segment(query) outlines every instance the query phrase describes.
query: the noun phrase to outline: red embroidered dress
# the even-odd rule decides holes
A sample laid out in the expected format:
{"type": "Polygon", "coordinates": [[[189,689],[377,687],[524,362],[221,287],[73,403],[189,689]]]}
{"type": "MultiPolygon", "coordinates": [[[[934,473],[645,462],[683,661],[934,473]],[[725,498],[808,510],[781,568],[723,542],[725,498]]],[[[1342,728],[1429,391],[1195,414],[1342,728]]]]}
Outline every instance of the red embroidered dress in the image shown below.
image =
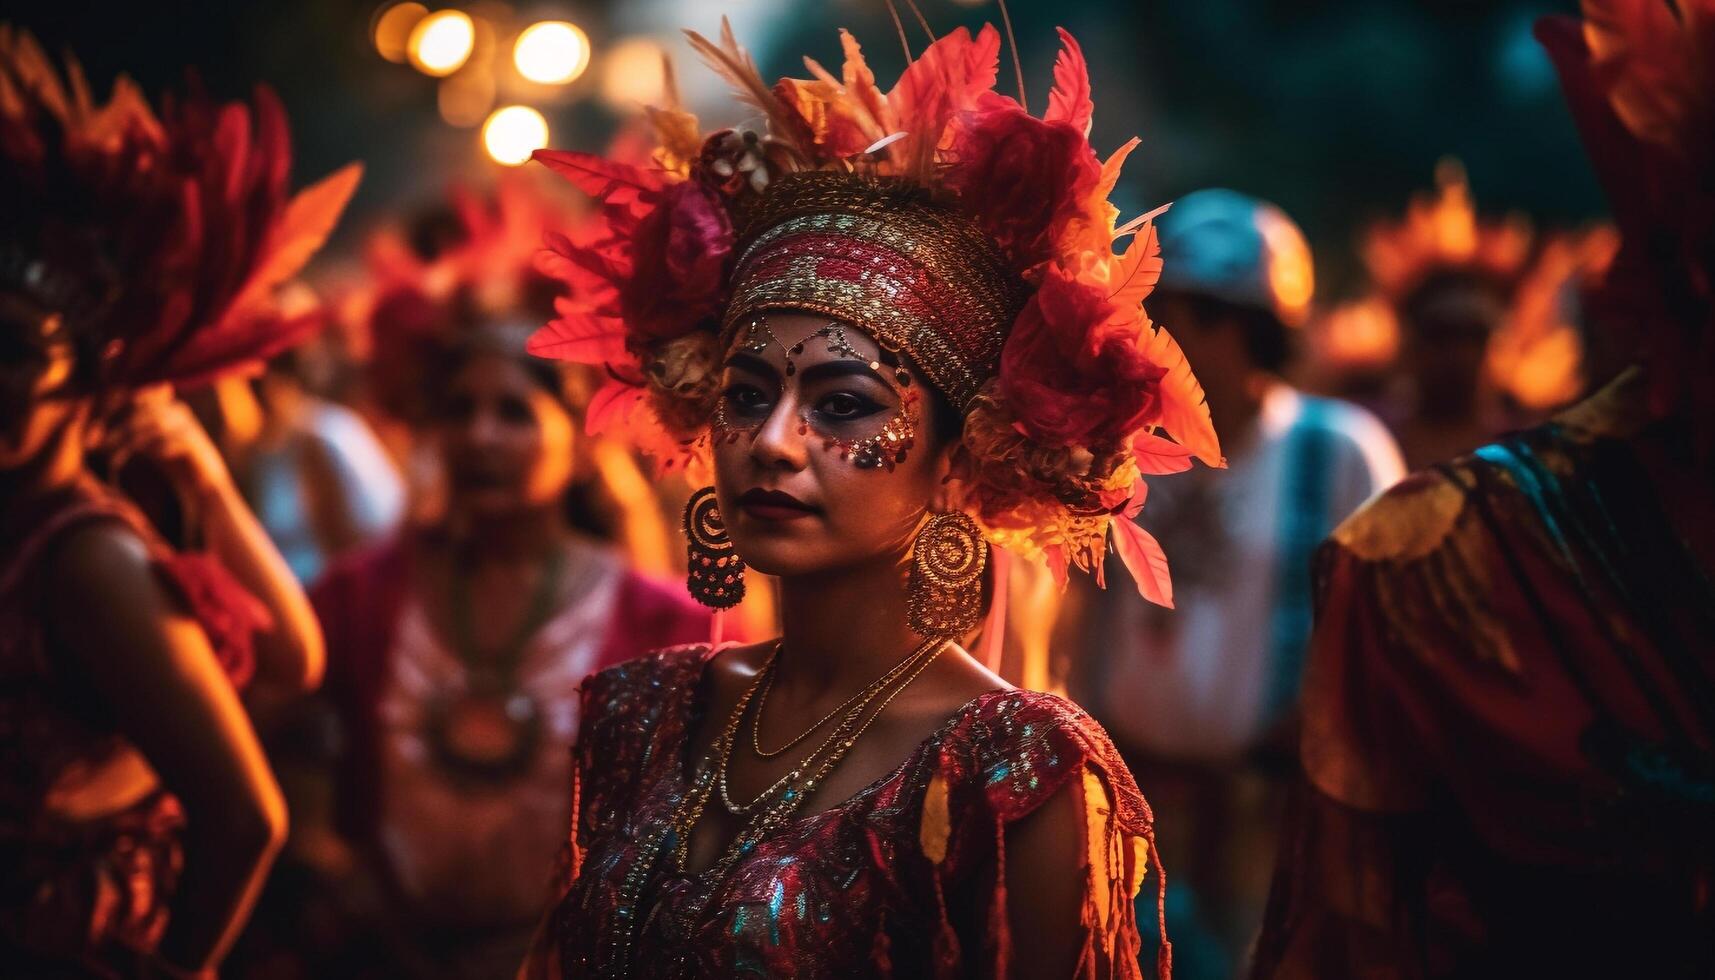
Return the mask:
{"type": "Polygon", "coordinates": [[[795,819],[740,860],[724,878],[678,875],[665,859],[640,869],[646,842],[658,835],[688,785],[687,734],[705,709],[701,689],[706,647],[675,648],[608,669],[586,681],[577,758],[577,811],[559,903],[549,918],[563,977],[946,977],[1002,975],[1009,948],[1004,888],[996,885],[1005,829],[1080,779],[1088,818],[1084,949],[1077,977],[1140,977],[1133,898],[1144,876],[1152,831],[1150,811],[1103,729],[1077,706],[1058,696],[1019,690],[990,692],[969,701],[895,769],[835,808],[795,819]],[[644,879],[634,930],[621,893],[628,875],[644,879]]]}

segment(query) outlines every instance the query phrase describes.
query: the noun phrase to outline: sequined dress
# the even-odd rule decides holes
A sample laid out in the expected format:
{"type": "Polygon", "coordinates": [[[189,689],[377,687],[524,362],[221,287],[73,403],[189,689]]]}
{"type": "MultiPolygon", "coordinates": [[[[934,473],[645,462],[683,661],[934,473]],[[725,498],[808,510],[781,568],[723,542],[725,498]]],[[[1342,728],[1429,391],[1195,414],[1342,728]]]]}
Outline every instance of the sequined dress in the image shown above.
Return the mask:
{"type": "Polygon", "coordinates": [[[1085,942],[1077,977],[1139,977],[1139,937],[1131,903],[1145,875],[1152,833],[1151,812],[1102,728],[1072,703],[1054,695],[1015,690],[989,692],[965,704],[896,768],[833,809],[795,819],[744,857],[721,879],[670,872],[666,861],[642,868],[644,845],[663,826],[688,786],[687,736],[703,712],[704,646],[668,650],[603,671],[586,682],[577,757],[576,816],[561,879],[562,898],[547,920],[549,953],[532,957],[525,976],[555,976],[542,962],[557,954],[560,977],[953,977],[1003,975],[1010,950],[1003,874],[1005,830],[1075,781],[1083,793],[1085,820],[1085,942]],[[628,877],[645,881],[635,914],[619,900],[628,877]]]}

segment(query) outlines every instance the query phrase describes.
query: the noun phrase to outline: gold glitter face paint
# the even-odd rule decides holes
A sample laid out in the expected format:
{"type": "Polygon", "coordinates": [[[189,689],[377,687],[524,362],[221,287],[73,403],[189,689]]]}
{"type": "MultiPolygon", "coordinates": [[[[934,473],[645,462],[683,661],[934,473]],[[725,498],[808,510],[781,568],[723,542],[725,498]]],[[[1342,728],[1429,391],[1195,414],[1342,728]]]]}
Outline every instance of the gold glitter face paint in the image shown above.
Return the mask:
{"type": "MultiPolygon", "coordinates": [[[[775,335],[762,315],[748,321],[734,348],[759,357],[772,345],[779,346],[784,353],[784,376],[793,378],[798,372],[797,360],[812,341],[824,341],[827,353],[839,359],[860,361],[892,388],[899,401],[898,409],[875,429],[864,418],[846,419],[808,403],[800,410],[798,433],[820,437],[825,451],[838,451],[843,459],[862,469],[883,468],[890,471],[905,459],[913,444],[920,419],[920,398],[911,385],[911,377],[893,352],[883,349],[876,360],[865,358],[850,342],[845,324],[833,321],[788,346],[775,335]]],[[[713,421],[714,437],[732,443],[741,438],[754,438],[772,411],[752,385],[735,384],[722,396],[713,421]]],[[[836,397],[856,399],[851,393],[836,393],[836,397]]]]}

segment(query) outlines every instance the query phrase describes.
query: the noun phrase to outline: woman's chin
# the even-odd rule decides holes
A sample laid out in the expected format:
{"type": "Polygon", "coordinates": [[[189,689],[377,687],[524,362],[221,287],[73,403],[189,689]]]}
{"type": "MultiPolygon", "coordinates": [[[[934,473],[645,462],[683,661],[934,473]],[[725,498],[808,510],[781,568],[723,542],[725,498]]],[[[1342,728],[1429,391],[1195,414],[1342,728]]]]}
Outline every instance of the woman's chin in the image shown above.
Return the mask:
{"type": "Polygon", "coordinates": [[[783,536],[776,535],[771,537],[755,536],[742,539],[742,545],[735,540],[736,550],[748,568],[762,574],[778,577],[792,577],[815,573],[830,567],[835,563],[818,560],[822,550],[805,537],[795,541],[783,536]]]}

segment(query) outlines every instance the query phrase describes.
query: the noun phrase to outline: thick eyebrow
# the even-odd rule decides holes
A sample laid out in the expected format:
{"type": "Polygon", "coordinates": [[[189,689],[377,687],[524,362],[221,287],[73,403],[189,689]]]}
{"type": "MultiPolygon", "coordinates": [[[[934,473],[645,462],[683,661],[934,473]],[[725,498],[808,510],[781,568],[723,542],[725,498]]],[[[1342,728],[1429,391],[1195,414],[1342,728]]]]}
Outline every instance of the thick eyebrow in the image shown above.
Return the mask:
{"type": "Polygon", "coordinates": [[[780,373],[774,366],[764,359],[742,351],[738,351],[731,354],[727,361],[727,367],[745,370],[777,382],[780,378],[780,373]]]}
{"type": "Polygon", "coordinates": [[[825,379],[852,376],[866,376],[889,388],[894,387],[889,381],[863,361],[847,359],[839,359],[821,362],[805,368],[800,372],[802,382],[806,384],[825,379]]]}

